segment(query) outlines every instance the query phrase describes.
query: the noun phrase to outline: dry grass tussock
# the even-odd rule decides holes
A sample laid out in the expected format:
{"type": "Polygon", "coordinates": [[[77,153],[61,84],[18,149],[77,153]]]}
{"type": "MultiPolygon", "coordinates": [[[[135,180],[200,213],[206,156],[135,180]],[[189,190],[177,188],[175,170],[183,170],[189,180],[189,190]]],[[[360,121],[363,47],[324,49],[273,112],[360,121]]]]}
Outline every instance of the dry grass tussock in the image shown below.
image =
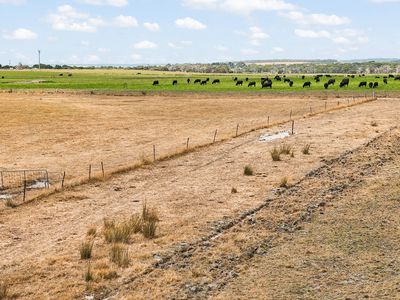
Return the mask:
{"type": "Polygon", "coordinates": [[[306,144],[302,149],[302,153],[305,155],[310,155],[310,152],[311,144],[306,144]]]}
{"type": "Polygon", "coordinates": [[[122,244],[113,244],[110,251],[110,257],[111,261],[118,265],[120,267],[121,267],[125,268],[129,266],[129,260],[130,262],[128,248],[122,244]]]}
{"type": "Polygon", "coordinates": [[[92,256],[92,254],[94,242],[93,240],[83,241],[80,247],[80,255],[81,259],[90,259],[92,256]]]}
{"type": "Polygon", "coordinates": [[[244,171],[244,175],[247,176],[253,176],[254,172],[251,166],[247,165],[246,167],[245,165],[244,171]]]}
{"type": "Polygon", "coordinates": [[[0,281],[0,300],[6,299],[8,296],[8,286],[6,282],[2,281],[0,281]]]}

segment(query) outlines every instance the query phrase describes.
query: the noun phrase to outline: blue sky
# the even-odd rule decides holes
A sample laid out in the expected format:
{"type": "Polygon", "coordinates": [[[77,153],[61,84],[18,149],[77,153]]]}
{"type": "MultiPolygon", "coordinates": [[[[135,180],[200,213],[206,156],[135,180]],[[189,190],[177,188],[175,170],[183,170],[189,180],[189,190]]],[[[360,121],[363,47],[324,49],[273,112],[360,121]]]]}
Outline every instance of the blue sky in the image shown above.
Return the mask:
{"type": "Polygon", "coordinates": [[[42,63],[59,64],[160,64],[170,63],[231,61],[255,59],[343,59],[389,57],[400,57],[400,0],[306,0],[114,0],[57,0],[53,1],[23,0],[0,0],[0,64],[17,63],[32,64],[37,62],[37,49],[42,49],[42,63]]]}

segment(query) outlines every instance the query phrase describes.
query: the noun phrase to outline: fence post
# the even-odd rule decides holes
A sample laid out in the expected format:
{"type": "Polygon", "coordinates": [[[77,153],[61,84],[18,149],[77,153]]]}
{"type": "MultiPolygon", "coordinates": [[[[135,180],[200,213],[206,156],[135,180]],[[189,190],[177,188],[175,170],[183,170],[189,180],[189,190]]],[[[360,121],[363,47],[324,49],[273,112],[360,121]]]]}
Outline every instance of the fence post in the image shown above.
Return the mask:
{"type": "Polygon", "coordinates": [[[187,139],[186,148],[188,151],[189,147],[189,144],[190,138],[188,137],[187,139]]]}
{"type": "Polygon", "coordinates": [[[157,146],[153,145],[153,159],[154,163],[156,160],[156,147],[157,146]]]}
{"type": "Polygon", "coordinates": [[[24,185],[23,198],[23,202],[25,202],[26,198],[26,187],[27,189],[26,182],[26,171],[24,171],[24,185]]]}
{"type": "Polygon", "coordinates": [[[47,169],[46,172],[46,185],[48,189],[50,188],[49,181],[49,177],[47,169]]]}
{"type": "Polygon", "coordinates": [[[213,143],[215,143],[217,134],[218,132],[218,131],[216,128],[214,135],[213,143]]]}
{"type": "Polygon", "coordinates": [[[3,172],[2,171],[0,172],[1,176],[1,188],[4,188],[4,181],[3,176],[3,172]]]}
{"type": "Polygon", "coordinates": [[[65,188],[64,187],[64,184],[66,173],[64,170],[61,184],[61,189],[65,188]]]}
{"type": "Polygon", "coordinates": [[[103,180],[105,177],[105,175],[104,164],[102,160],[101,164],[102,172],[103,180]]]}
{"type": "Polygon", "coordinates": [[[267,126],[269,126],[270,120],[270,116],[268,116],[267,122],[267,126]]]}
{"type": "Polygon", "coordinates": [[[290,112],[290,120],[292,120],[292,109],[290,112]]]}
{"type": "Polygon", "coordinates": [[[89,168],[89,182],[91,179],[91,175],[92,167],[90,163],[89,168]]]}
{"type": "Polygon", "coordinates": [[[292,132],[292,135],[294,135],[294,126],[295,122],[296,121],[292,120],[292,130],[291,128],[292,132]]]}
{"type": "Polygon", "coordinates": [[[239,124],[237,124],[236,131],[236,138],[238,136],[239,128],[239,124]]]}

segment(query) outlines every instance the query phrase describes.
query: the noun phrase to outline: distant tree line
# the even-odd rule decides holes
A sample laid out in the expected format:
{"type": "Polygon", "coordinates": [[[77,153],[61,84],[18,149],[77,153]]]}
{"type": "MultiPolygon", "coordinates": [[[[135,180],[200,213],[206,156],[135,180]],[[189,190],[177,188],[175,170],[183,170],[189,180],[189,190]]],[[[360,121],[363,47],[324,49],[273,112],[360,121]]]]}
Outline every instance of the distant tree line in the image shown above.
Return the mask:
{"type": "MultiPolygon", "coordinates": [[[[348,74],[377,74],[400,73],[400,61],[386,62],[369,61],[367,62],[340,62],[332,60],[324,61],[310,61],[302,63],[295,63],[291,61],[273,62],[254,61],[248,62],[211,63],[207,64],[198,63],[192,64],[182,64],[152,65],[130,67],[118,66],[81,66],[41,64],[40,68],[49,70],[56,69],[116,69],[139,70],[144,70],[170,72],[205,73],[259,73],[282,74],[321,74],[325,73],[348,74]]],[[[37,64],[30,66],[19,64],[15,66],[5,65],[0,65],[0,69],[39,69],[39,65],[37,64]]]]}

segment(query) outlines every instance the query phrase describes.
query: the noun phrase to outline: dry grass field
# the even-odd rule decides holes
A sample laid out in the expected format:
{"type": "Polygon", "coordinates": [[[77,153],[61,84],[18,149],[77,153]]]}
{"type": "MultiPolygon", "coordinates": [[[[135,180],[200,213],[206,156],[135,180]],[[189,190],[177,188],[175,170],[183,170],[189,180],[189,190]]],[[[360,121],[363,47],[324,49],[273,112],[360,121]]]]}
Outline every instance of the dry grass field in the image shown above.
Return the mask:
{"type": "Polygon", "coordinates": [[[16,208],[0,207],[0,288],[7,288],[7,297],[18,299],[159,299],[361,299],[396,299],[400,291],[399,226],[397,215],[400,208],[399,196],[400,132],[397,127],[400,102],[396,99],[382,99],[346,108],[348,99],[327,99],[328,108],[337,108],[338,100],[343,108],[311,116],[309,111],[324,111],[325,99],[230,95],[140,96],[121,97],[78,94],[18,94],[0,94],[0,112],[2,116],[0,159],[2,168],[47,168],[53,171],[66,170],[70,178],[84,176],[88,165],[104,161],[107,168],[114,169],[133,164],[152,154],[152,145],[156,144],[160,155],[172,154],[185,148],[187,136],[191,138],[191,146],[210,143],[216,128],[220,139],[234,136],[238,122],[243,132],[266,124],[268,115],[271,123],[287,120],[291,109],[296,119],[295,134],[283,140],[259,142],[259,135],[291,129],[289,123],[264,128],[167,160],[115,175],[105,180],[75,186],[16,208]],[[155,238],[144,237],[149,228],[133,229],[145,203],[157,216],[155,238]],[[293,155],[282,155],[280,161],[272,161],[270,151],[284,145],[292,147],[293,155]],[[94,245],[90,259],[83,259],[82,253],[84,245],[94,245]],[[118,239],[116,229],[125,230],[125,239],[118,239]],[[245,165],[253,170],[253,176],[244,176],[245,165]],[[308,144],[311,150],[307,155],[302,152],[308,144]],[[287,187],[279,187],[286,177],[287,187]]]}

